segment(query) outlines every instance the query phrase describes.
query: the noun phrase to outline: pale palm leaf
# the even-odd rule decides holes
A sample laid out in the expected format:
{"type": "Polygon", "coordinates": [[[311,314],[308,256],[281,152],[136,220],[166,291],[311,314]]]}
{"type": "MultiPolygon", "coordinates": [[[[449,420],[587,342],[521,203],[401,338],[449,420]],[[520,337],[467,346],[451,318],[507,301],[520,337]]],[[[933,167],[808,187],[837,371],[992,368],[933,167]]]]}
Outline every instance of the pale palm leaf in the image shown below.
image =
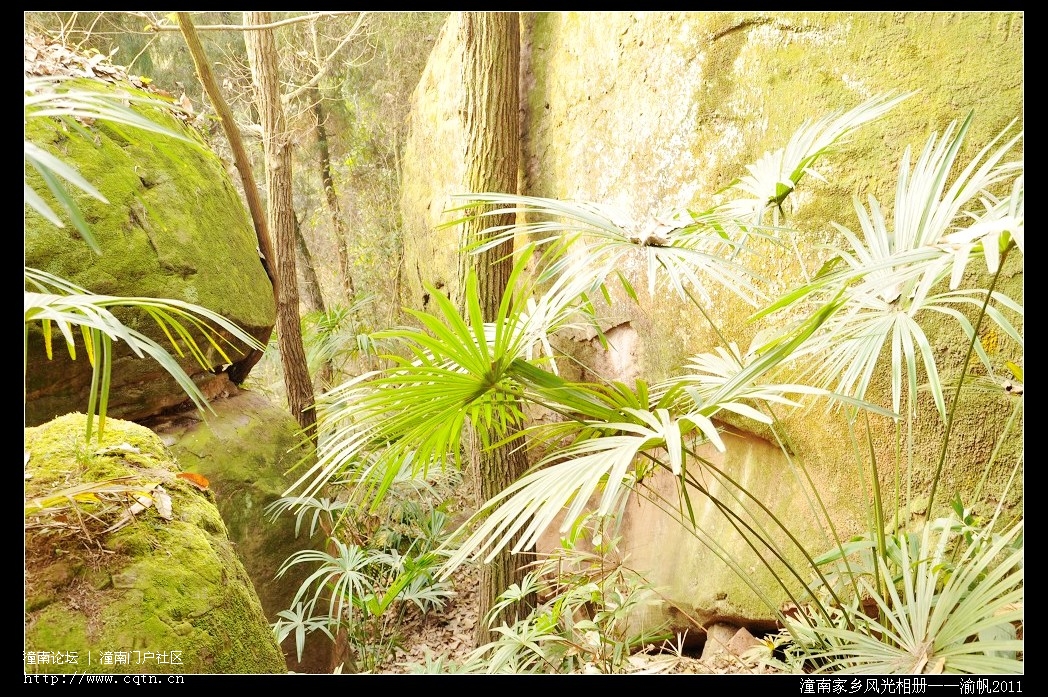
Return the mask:
{"type": "Polygon", "coordinates": [[[981,200],[984,210],[981,214],[969,214],[975,222],[971,226],[944,236],[941,245],[954,254],[954,263],[950,281],[950,289],[958,288],[970,254],[981,249],[989,273],[995,273],[999,267],[1001,253],[1013,242],[1020,252],[1024,254],[1024,176],[1020,175],[1015,180],[1009,196],[1001,201],[985,191],[981,200]]]}
{"type": "Polygon", "coordinates": [[[1001,143],[1014,121],[1010,124],[977,154],[956,177],[950,188],[943,193],[962,143],[974,116],[970,113],[955,134],[956,124],[951,124],[938,140],[934,134],[928,141],[911,174],[909,167],[910,150],[906,150],[901,164],[896,196],[894,233],[896,250],[913,249],[938,243],[964,214],[964,208],[992,186],[1022,172],[1022,161],[1003,161],[1022,137],[1022,132],[1001,143]]]}
{"type": "MultiPolygon", "coordinates": [[[[1022,162],[1005,161],[1022,134],[1006,140],[1003,131],[965,166],[951,186],[946,187],[972,116],[958,128],[953,123],[942,136],[932,135],[911,171],[909,148],[901,161],[892,230],[876,199],[870,196],[868,209],[854,199],[862,237],[842,226],[835,225],[849,246],[836,255],[846,268],[827,272],[784,298],[760,316],[807,298],[844,297],[815,338],[790,359],[808,361],[819,386],[862,400],[880,360],[889,359],[893,410],[900,411],[904,375],[910,396],[917,393],[918,356],[939,414],[946,418],[945,403],[934,353],[920,323],[924,310],[945,314],[955,319],[969,340],[975,332],[968,319],[953,306],[977,303],[986,296],[979,291],[955,291],[971,251],[981,245],[989,266],[996,268],[1000,245],[1014,240],[1013,230],[1022,238],[1022,162]],[[1001,202],[994,198],[986,190],[1015,176],[1011,196],[1001,202]],[[933,293],[935,288],[948,280],[952,293],[933,293]],[[981,214],[967,207],[977,200],[983,207],[981,214]],[[970,226],[965,230],[950,232],[963,220],[970,226]]],[[[994,293],[986,314],[1010,337],[1021,343],[1018,332],[997,305],[1021,314],[1021,306],[999,293],[994,293]]],[[[980,342],[973,344],[977,355],[991,375],[994,369],[980,342]]]]}
{"type": "Polygon", "coordinates": [[[170,102],[149,96],[140,91],[128,89],[116,95],[79,86],[71,87],[65,84],[68,78],[58,76],[24,77],[24,107],[28,116],[68,117],[85,120],[104,120],[131,126],[192,143],[189,138],[157,123],[130,108],[131,104],[170,112],[182,109],[170,102]]]}
{"type": "Polygon", "coordinates": [[[347,619],[352,620],[355,605],[371,590],[371,583],[365,572],[370,560],[366,552],[357,545],[345,543],[337,539],[330,539],[329,543],[334,547],[334,554],[319,550],[300,550],[287,559],[277,572],[277,578],[281,578],[298,564],[319,564],[318,568],[302,582],[292,602],[293,607],[299,605],[313,588],[313,596],[307,600],[305,607],[310,614],[324,595],[328,595],[327,617],[336,620],[342,618],[343,610],[347,610],[347,619]]]}
{"type": "Polygon", "coordinates": [[[449,557],[443,573],[447,575],[472,555],[489,561],[520,532],[521,536],[513,551],[532,546],[541,533],[571,504],[565,519],[565,526],[570,526],[572,512],[579,514],[597,487],[603,483],[604,488],[598,510],[606,512],[615,510],[629,491],[622,482],[640,449],[650,442],[655,442],[656,436],[647,432],[630,435],[608,435],[575,443],[559,453],[560,461],[552,464],[543,463],[541,468],[526,475],[485,504],[485,509],[492,509],[481,525],[449,557]]]}
{"type": "Polygon", "coordinates": [[[722,408],[764,423],[771,423],[769,416],[738,400],[762,401],[792,407],[799,407],[801,403],[786,396],[790,394],[834,397],[832,393],[824,389],[802,384],[759,383],[760,374],[751,374],[746,382],[739,383],[735,380],[756,358],[753,354],[743,355],[736,343],[732,342],[726,347],[716,347],[713,352],[698,354],[689,359],[682,374],[653,388],[655,395],[667,394],[681,387],[697,407],[707,403],[718,403],[722,408]],[[732,400],[724,401],[725,389],[732,390],[732,400]]]}
{"type": "Polygon", "coordinates": [[[733,199],[718,209],[733,219],[749,224],[758,225],[762,223],[765,213],[770,210],[776,211],[806,173],[823,180],[813,167],[817,160],[830,152],[833,146],[838,145],[859,126],[885,114],[914,93],[907,93],[897,96],[887,93],[875,97],[846,112],[835,111],[818,120],[804,122],[794,133],[785,147],[766,153],[756,162],[746,166],[748,173],[728,186],[727,190],[739,191],[750,196],[733,199]]]}
{"type": "MultiPolygon", "coordinates": [[[[753,304],[763,296],[753,281],[757,278],[750,270],[727,258],[726,252],[739,247],[724,235],[722,223],[729,222],[727,218],[712,213],[696,214],[681,212],[669,217],[653,217],[643,222],[636,221],[622,210],[606,205],[494,193],[479,193],[457,196],[470,202],[453,210],[472,211],[479,203],[492,205],[492,209],[472,215],[483,216],[517,214],[527,221],[516,225],[489,228],[473,252],[498,246],[520,234],[527,235],[537,245],[550,245],[538,281],[548,280],[562,273],[569,247],[575,246],[573,258],[587,260],[591,269],[586,275],[605,277],[629,255],[642,253],[648,272],[648,291],[654,295],[661,270],[672,288],[684,298],[686,288],[692,288],[705,298],[710,298],[706,286],[710,280],[753,304]]],[[[461,223],[461,219],[447,224],[461,223]]]]}
{"type": "MultiPolygon", "coordinates": [[[[1023,618],[1024,553],[1022,545],[1014,546],[1021,537],[1024,523],[1020,522],[990,542],[975,538],[955,563],[948,563],[949,527],[935,522],[924,525],[918,545],[911,545],[911,540],[893,540],[889,548],[890,563],[878,556],[882,576],[889,579],[901,574],[900,588],[890,583],[882,594],[866,578],[860,580],[868,595],[877,602],[880,618],[864,618],[855,630],[818,625],[814,631],[832,645],[811,655],[818,660],[826,660],[821,671],[848,673],[1022,673],[1022,662],[1014,657],[1023,647],[1010,624],[1023,618]]],[[[794,628],[802,634],[811,630],[799,625],[794,628]]]]}

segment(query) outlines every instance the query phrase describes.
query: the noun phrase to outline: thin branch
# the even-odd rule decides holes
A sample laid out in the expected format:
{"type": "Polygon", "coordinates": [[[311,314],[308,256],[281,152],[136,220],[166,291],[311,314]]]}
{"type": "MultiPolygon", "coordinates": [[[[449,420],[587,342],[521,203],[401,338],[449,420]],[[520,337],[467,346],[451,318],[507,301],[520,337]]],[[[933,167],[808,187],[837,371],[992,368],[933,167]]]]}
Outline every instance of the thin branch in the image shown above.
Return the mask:
{"type": "Polygon", "coordinates": [[[317,85],[328,74],[335,63],[334,58],[350,41],[357,37],[360,28],[367,13],[361,12],[353,26],[336,48],[329,54],[328,58],[321,62],[321,68],[308,82],[289,93],[282,96],[282,101],[285,105],[303,94],[317,85]]]}
{"type": "MultiPolygon", "coordinates": [[[[197,74],[203,88],[218,114],[242,181],[245,195],[251,215],[263,267],[272,285],[275,301],[279,307],[279,286],[277,276],[276,257],[271,243],[265,214],[254,178],[249,158],[245,149],[231,110],[221,93],[189,14],[184,12],[177,14],[179,26],[193,59],[197,74]]],[[[245,358],[229,370],[229,377],[237,385],[246,378],[251,368],[261,359],[263,352],[254,348],[245,358]]]]}
{"type": "Polygon", "coordinates": [[[217,113],[233,153],[236,166],[241,176],[250,213],[253,221],[263,266],[276,292],[277,288],[275,261],[275,256],[271,242],[265,214],[254,178],[249,158],[243,146],[241,137],[231,110],[222,95],[203,48],[197,36],[189,13],[179,12],[177,16],[179,25],[191,54],[201,84],[217,113]]]}
{"type": "MultiPolygon", "coordinates": [[[[262,25],[201,25],[195,27],[196,31],[255,31],[272,29],[300,22],[314,20],[322,17],[355,14],[355,11],[332,11],[315,13],[287,19],[262,25]]],[[[148,28],[153,32],[174,31],[180,31],[180,27],[176,25],[152,25],[148,28]]]]}

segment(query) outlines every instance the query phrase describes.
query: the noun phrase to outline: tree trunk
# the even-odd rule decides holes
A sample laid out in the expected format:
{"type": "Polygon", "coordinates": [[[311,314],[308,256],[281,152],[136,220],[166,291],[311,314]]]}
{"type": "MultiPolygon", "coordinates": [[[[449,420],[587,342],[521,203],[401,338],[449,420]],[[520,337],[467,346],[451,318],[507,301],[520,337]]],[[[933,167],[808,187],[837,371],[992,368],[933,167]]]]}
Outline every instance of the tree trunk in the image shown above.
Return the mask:
{"type": "Polygon", "coordinates": [[[355,289],[351,273],[345,224],[340,212],[337,194],[334,187],[329,146],[326,125],[326,116],[322,103],[322,95],[319,89],[313,89],[313,109],[317,124],[316,130],[320,159],[320,174],[328,211],[332,221],[338,255],[339,277],[346,305],[352,305],[355,298],[355,289]]]}
{"type": "MultiPolygon", "coordinates": [[[[178,24],[189,49],[199,81],[218,115],[235,160],[235,164],[240,175],[256,235],[262,265],[273,286],[275,302],[279,305],[279,286],[275,268],[275,256],[266,219],[251,165],[230,107],[222,95],[189,13],[180,11],[177,15],[178,24]]],[[[251,369],[263,357],[263,352],[253,348],[243,360],[235,362],[227,371],[232,383],[239,385],[246,379],[251,369]]],[[[269,336],[259,338],[267,344],[269,336]]]]}
{"type": "MultiPolygon", "coordinates": [[[[256,91],[256,99],[262,128],[266,167],[267,199],[267,219],[275,237],[275,250],[278,286],[277,319],[278,343],[283,365],[285,385],[290,409],[303,430],[315,438],[314,393],[307,366],[301,334],[298,291],[295,264],[295,219],[292,200],[292,160],[279,88],[276,49],[271,30],[245,31],[246,45],[256,91]]],[[[269,12],[245,12],[245,25],[268,24],[271,20],[269,12]]]]}
{"type": "MultiPolygon", "coordinates": [[[[314,265],[313,258],[301,229],[300,222],[296,214],[294,227],[298,266],[302,273],[302,280],[305,291],[306,305],[310,312],[327,313],[319,279],[314,265]]],[[[333,384],[334,368],[332,360],[326,360],[318,367],[315,382],[315,390],[324,391],[333,384]]]]}
{"type": "Polygon", "coordinates": [[[307,307],[310,311],[327,312],[318,276],[316,272],[311,252],[302,233],[299,218],[295,216],[294,228],[296,248],[298,255],[298,267],[301,272],[307,307]]]}
{"type": "MultiPolygon", "coordinates": [[[[466,188],[473,192],[517,193],[519,153],[519,20],[516,12],[466,12],[463,17],[465,51],[464,82],[466,89],[466,188]]],[[[496,317],[513,264],[513,244],[509,241],[480,255],[460,255],[460,287],[464,288],[466,275],[472,270],[476,272],[483,319],[490,322],[496,317]]],[[[518,442],[486,450],[472,446],[470,457],[481,503],[508,487],[526,471],[529,462],[518,442]]],[[[478,645],[489,642],[493,637],[485,618],[501,593],[511,585],[522,581],[529,558],[524,554],[514,555],[507,548],[481,570],[479,594],[479,621],[475,637],[478,645]]],[[[497,218],[474,218],[463,224],[462,241],[467,245],[476,242],[488,227],[514,224],[513,215],[497,218]]],[[[526,614],[529,607],[504,610],[493,624],[511,623],[516,614],[526,614]]],[[[473,436],[474,445],[480,440],[473,436]]]]}

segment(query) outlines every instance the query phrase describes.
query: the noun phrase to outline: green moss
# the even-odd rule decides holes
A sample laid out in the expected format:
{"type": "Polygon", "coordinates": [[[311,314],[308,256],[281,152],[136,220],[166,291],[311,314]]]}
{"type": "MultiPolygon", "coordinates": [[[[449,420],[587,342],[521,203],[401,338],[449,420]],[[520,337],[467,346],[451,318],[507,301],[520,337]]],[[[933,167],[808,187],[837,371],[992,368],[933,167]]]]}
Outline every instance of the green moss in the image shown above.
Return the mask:
{"type": "MultiPolygon", "coordinates": [[[[76,197],[102,248],[102,255],[94,259],[71,226],[59,230],[28,210],[26,224],[26,260],[101,294],[128,294],[130,278],[138,295],[184,298],[186,282],[192,276],[198,303],[248,326],[272,325],[275,309],[258,256],[252,226],[222,165],[197,134],[169,113],[152,108],[139,110],[155,122],[190,139],[186,142],[129,126],[102,121],[84,127],[92,137],[86,138],[52,118],[29,118],[26,124],[26,139],[44,147],[73,166],[106,196],[108,204],[79,193],[76,197]]],[[[35,170],[27,172],[27,181],[35,190],[47,192],[35,170]]],[[[76,88],[117,91],[90,81],[76,81],[76,88]]],[[[56,202],[46,192],[44,198],[58,211],[56,202]]],[[[140,96],[150,96],[130,88],[122,88],[140,96]]]]}
{"type": "MultiPolygon", "coordinates": [[[[125,506],[88,502],[45,516],[27,516],[26,551],[26,650],[35,656],[76,651],[80,661],[47,667],[47,672],[220,673],[267,673],[287,670],[250,581],[235,554],[212,498],[177,477],[179,467],[152,431],[128,422],[109,420],[101,442],[82,447],[84,416],[71,414],[25,432],[25,447],[28,454],[26,500],[46,500],[60,490],[106,481],[140,488],[159,500],[157,483],[170,498],[171,519],[162,519],[154,503],[121,528],[104,532],[124,515],[125,506]],[[101,662],[105,652],[131,652],[132,662],[108,666],[101,662]],[[157,663],[156,655],[180,652],[181,664],[157,663]],[[134,662],[147,652],[154,657],[142,663],[134,662]],[[80,525],[66,525],[79,512],[80,525]]],[[[43,671],[43,666],[26,664],[26,672],[43,671]]]]}
{"type": "MultiPolygon", "coordinates": [[[[58,228],[30,209],[25,212],[25,265],[55,274],[97,294],[167,298],[196,303],[220,314],[265,342],[275,322],[275,305],[271,286],[259,258],[255,235],[245,208],[221,162],[194,131],[164,109],[137,107],[144,116],[185,137],[186,141],[124,125],[99,120],[76,129],[48,116],[27,118],[24,137],[63,160],[106,196],[103,203],[69,186],[102,250],[101,256],[92,252],[71,224],[58,228]]],[[[86,408],[90,369],[85,360],[73,362],[59,345],[52,360],[47,362],[40,333],[33,325],[28,342],[26,419],[32,426],[69,411],[86,408]]],[[[186,398],[175,382],[149,358],[135,358],[123,344],[117,343],[111,414],[139,419],[186,398]]],[[[154,339],[176,356],[168,338],[145,313],[117,310],[120,320],[154,339]]],[[[210,369],[241,358],[236,341],[227,348],[225,357],[194,331],[210,369]]],[[[126,93],[149,96],[132,88],[76,79],[69,86],[119,96],[126,93]]],[[[28,168],[25,181],[56,211],[62,212],[35,169],[28,168]]],[[[179,361],[188,374],[202,382],[214,378],[188,355],[179,361]]]]}
{"type": "MultiPolygon", "coordinates": [[[[278,620],[277,613],[288,608],[309,571],[306,565],[299,565],[278,578],[276,574],[291,555],[307,547],[319,546],[322,541],[319,534],[313,539],[296,535],[294,515],[286,514],[274,520],[267,512],[267,506],[278,500],[297,477],[297,468],[311,466],[315,457],[311,447],[304,446],[300,428],[286,410],[275,407],[259,394],[241,390],[235,397],[214,402],[215,411],[206,423],[187,419],[157,429],[184,469],[207,477],[230,538],[234,543],[239,558],[253,580],[263,610],[271,622],[278,620]]],[[[292,664],[295,655],[293,638],[287,642],[285,654],[296,672],[327,670],[331,643],[317,633],[307,641],[303,664],[292,664]]]]}

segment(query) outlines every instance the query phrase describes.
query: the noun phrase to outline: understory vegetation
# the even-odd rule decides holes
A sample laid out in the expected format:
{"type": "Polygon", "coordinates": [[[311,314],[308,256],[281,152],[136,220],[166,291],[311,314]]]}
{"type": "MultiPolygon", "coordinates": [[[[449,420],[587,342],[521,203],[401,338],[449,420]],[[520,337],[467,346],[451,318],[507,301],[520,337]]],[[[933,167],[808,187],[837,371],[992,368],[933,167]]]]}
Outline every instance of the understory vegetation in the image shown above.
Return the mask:
{"type": "MultiPolygon", "coordinates": [[[[482,449],[502,445],[504,437],[533,454],[534,467],[438,545],[425,536],[426,576],[439,585],[461,564],[484,562],[516,538],[513,551],[529,550],[551,524],[576,536],[589,515],[613,527],[629,496],[651,496],[643,482],[658,470],[677,480],[680,502],[661,502],[668,516],[705,543],[715,545],[697,523],[697,507],[716,506],[774,575],[778,588],[758,588],[740,566],[735,570],[777,617],[782,630],[749,655],[751,661],[793,672],[1022,672],[1023,514],[1015,505],[1023,452],[1009,462],[997,457],[1006,441],[1021,437],[1022,367],[998,350],[991,356],[980,338],[990,329],[1022,353],[1022,302],[998,289],[1008,258],[1023,255],[1023,165],[1015,152],[1022,135],[1009,128],[965,163],[957,159],[973,116],[929,137],[922,151],[899,162],[894,208],[885,210],[875,198],[854,201],[857,230],[835,223],[841,245],[805,282],[778,298],[764,298],[759,277],[746,265],[754,242],[793,245],[801,270],[807,265],[785,220],[784,205],[796,186],[857,127],[882,115],[908,96],[883,95],[853,109],[806,122],[782,149],[767,153],[733,184],[729,201],[704,211],[682,211],[673,219],[636,222],[600,205],[488,193],[463,197],[464,215],[517,214],[518,224],[494,229],[471,254],[513,238],[526,241],[495,322],[482,323],[475,278],[467,280],[463,312],[434,288],[435,311],[412,313],[419,326],[376,332],[373,342],[397,348],[384,356],[389,363],[336,386],[319,399],[319,461],[301,476],[283,506],[296,509],[333,490],[342,505],[380,511],[407,475],[423,478],[462,467],[466,425],[481,426],[482,449]],[[560,377],[549,337],[570,326],[598,327],[594,299],[614,300],[607,283],[620,282],[627,302],[639,296],[620,269],[633,254],[647,258],[649,293],[667,287],[709,321],[710,286],[718,286],[758,307],[752,318],[764,327],[746,351],[722,333],[723,345],[685,360],[681,374],[657,383],[573,382],[560,377]],[[803,461],[790,459],[807,483],[812,512],[833,544],[823,549],[797,537],[750,491],[696,451],[705,442],[723,452],[722,417],[729,413],[762,424],[786,443],[777,411],[827,406],[844,413],[869,507],[865,533],[844,536],[830,518],[803,461]],[[959,403],[988,388],[1013,403],[1012,415],[996,429],[999,440],[974,491],[940,491],[959,403]],[[926,481],[913,464],[918,395],[929,394],[943,429],[937,463],[923,463],[926,481]],[[945,315],[966,348],[959,373],[947,380],[925,322],[945,315]],[[869,415],[891,417],[895,458],[885,463],[869,415]],[[994,467],[1009,470],[1001,491],[981,490],[994,467]],[[883,405],[869,399],[879,374],[889,387],[883,405]],[[558,418],[529,421],[535,408],[558,418]]],[[[495,672],[622,671],[631,650],[659,637],[631,635],[627,616],[658,593],[618,566],[600,573],[558,557],[556,567],[575,569],[550,581],[548,563],[502,597],[507,605],[531,591],[544,590],[539,608],[496,630],[501,637],[456,665],[434,656],[421,670],[495,672]]],[[[328,595],[317,591],[295,611],[304,630],[367,626],[352,619],[362,596],[350,586],[353,560],[325,557],[328,595]]],[[[387,598],[401,583],[383,585],[387,598]]]]}
{"type": "MultiPolygon", "coordinates": [[[[317,452],[270,514],[295,516],[298,534],[324,543],[289,557],[278,574],[308,569],[306,579],[272,628],[279,642],[292,637],[300,657],[310,634],[327,636],[341,658],[340,672],[379,672],[396,658],[408,620],[440,611],[454,594],[453,577],[465,567],[485,564],[506,548],[529,555],[549,530],[558,533],[560,548],[536,557],[524,582],[508,588],[486,622],[511,607],[516,619],[493,628],[498,637],[457,661],[435,653],[413,670],[434,673],[623,673],[636,652],[660,646],[680,652],[683,638],[637,622],[638,611],[666,599],[618,550],[627,500],[642,496],[715,554],[766,604],[778,627],[744,657],[751,665],[794,673],[1023,673],[1024,596],[1023,424],[1024,297],[1005,277],[1024,263],[1024,136],[1014,122],[988,143],[965,142],[976,114],[967,114],[897,162],[892,202],[855,198],[851,218],[831,223],[835,247],[814,253],[798,243],[804,232],[791,228],[790,199],[827,157],[845,168],[848,137],[913,97],[885,93],[846,111],[811,116],[784,145],[746,167],[713,206],[640,221],[602,204],[483,192],[463,195],[450,225],[512,213],[516,224],[491,227],[468,255],[515,243],[514,267],[495,321],[484,322],[476,275],[465,278],[461,305],[430,287],[431,311],[409,311],[412,324],[375,330],[388,320],[365,292],[344,291],[342,301],[306,314],[301,325],[311,375],[326,374],[316,405],[317,452]],[[711,327],[720,345],[680,359],[677,373],[658,381],[570,380],[560,369],[575,358],[555,350],[557,335],[582,328],[602,340],[601,309],[641,299],[666,294],[711,327]],[[703,446],[725,453],[725,432],[741,424],[770,435],[791,467],[778,475],[799,482],[821,539],[801,535],[729,469],[704,456],[703,446]],[[806,409],[842,419],[841,448],[851,450],[865,518],[856,526],[834,519],[814,471],[791,445],[790,415],[806,409]],[[464,473],[474,452],[508,445],[526,450],[533,466],[514,484],[476,508],[464,473]],[[951,478],[963,404],[1007,403],[1007,416],[985,424],[997,441],[973,479],[951,478]],[[702,525],[706,509],[728,522],[775,581],[763,588],[702,525]],[[756,269],[767,246],[790,250],[799,284],[778,295],[756,269]],[[728,296],[752,306],[753,339],[743,345],[714,320],[713,303],[728,296]],[[672,478],[676,497],[667,501],[648,486],[655,476],[672,478]],[[925,460],[927,419],[935,419],[934,460],[925,460]]],[[[229,362],[217,326],[253,349],[263,347],[223,317],[187,302],[103,296],[27,267],[24,326],[43,333],[50,353],[54,326],[75,359],[77,330],[94,369],[86,441],[104,428],[114,340],[161,363],[201,409],[207,401],[166,348],[127,327],[108,308],[119,306],[146,312],[168,335],[175,354],[184,351],[206,366],[198,336],[229,362]]],[[[57,225],[72,223],[90,244],[94,240],[63,180],[91,197],[102,196],[72,168],[26,142],[25,161],[42,175],[47,193],[26,185],[26,205],[57,225]]],[[[113,119],[149,128],[135,113],[41,81],[26,81],[26,117],[113,119]]],[[[353,263],[372,269],[374,287],[396,285],[359,252],[353,263]]]]}

